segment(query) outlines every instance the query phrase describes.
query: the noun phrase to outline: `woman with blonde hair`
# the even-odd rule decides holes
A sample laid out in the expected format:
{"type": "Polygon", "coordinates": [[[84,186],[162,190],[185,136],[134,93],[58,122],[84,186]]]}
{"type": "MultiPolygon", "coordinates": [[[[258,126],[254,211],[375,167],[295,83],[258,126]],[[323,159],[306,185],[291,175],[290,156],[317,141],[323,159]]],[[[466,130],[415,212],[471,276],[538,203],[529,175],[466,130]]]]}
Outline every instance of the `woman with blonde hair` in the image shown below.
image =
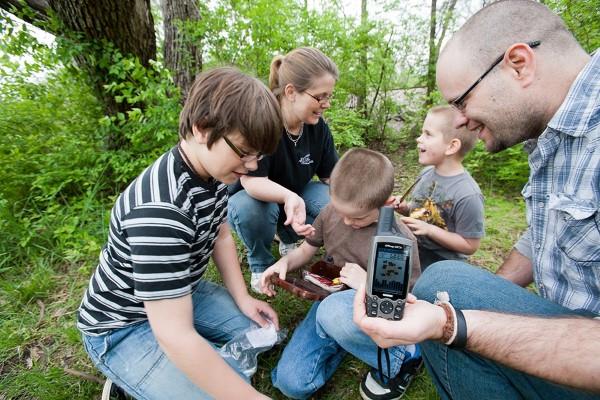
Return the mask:
{"type": "Polygon", "coordinates": [[[281,139],[275,153],[264,157],[258,164],[258,169],[242,176],[237,185],[231,186],[228,210],[229,222],[248,250],[247,260],[252,273],[251,288],[260,293],[260,277],[263,271],[275,261],[271,251],[271,244],[276,232],[280,238],[279,249],[282,256],[295,247],[297,240],[314,232],[311,224],[329,200],[328,179],[338,157],[330,130],[323,118],[324,111],[329,108],[332,94],[338,75],[337,66],[318,49],[304,47],[293,50],[285,56],[276,56],[271,63],[269,86],[279,101],[284,123],[281,139]],[[316,174],[320,181],[312,181],[316,174]]]}

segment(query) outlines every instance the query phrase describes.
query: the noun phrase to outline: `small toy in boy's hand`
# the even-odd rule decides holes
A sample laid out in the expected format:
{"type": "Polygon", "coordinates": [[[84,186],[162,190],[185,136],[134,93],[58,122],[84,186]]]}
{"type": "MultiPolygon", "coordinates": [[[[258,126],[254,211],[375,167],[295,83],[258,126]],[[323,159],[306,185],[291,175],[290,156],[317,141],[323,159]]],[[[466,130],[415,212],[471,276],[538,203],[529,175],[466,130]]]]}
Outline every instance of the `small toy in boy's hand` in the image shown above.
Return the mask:
{"type": "Polygon", "coordinates": [[[325,277],[311,272],[305,271],[304,275],[304,279],[316,285],[329,292],[335,292],[341,290],[344,286],[344,284],[340,282],[338,277],[333,280],[331,280],[325,277]]]}
{"type": "Polygon", "coordinates": [[[439,227],[443,229],[447,229],[446,224],[441,214],[437,205],[430,199],[426,199],[424,202],[422,207],[416,208],[410,213],[410,217],[413,218],[418,219],[439,227]]]}

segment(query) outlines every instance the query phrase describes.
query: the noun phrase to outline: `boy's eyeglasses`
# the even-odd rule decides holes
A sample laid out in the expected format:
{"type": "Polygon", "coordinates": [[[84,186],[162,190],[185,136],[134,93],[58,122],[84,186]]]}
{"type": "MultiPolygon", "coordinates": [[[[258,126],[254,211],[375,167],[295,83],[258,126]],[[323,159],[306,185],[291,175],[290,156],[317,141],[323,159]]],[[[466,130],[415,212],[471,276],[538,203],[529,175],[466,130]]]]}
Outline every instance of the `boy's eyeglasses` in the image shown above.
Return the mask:
{"type": "Polygon", "coordinates": [[[322,105],[328,102],[332,102],[331,101],[333,98],[333,94],[329,95],[322,95],[316,96],[306,91],[304,93],[308,94],[311,97],[315,100],[320,104],[322,105]]]}
{"type": "Polygon", "coordinates": [[[251,154],[244,152],[241,150],[235,145],[225,136],[223,136],[223,138],[226,143],[238,156],[243,162],[259,161],[264,158],[264,154],[263,154],[259,152],[255,154],[251,154]]]}
{"type": "MultiPolygon", "coordinates": [[[[466,105],[464,101],[468,94],[489,74],[503,59],[505,54],[499,56],[483,74],[460,96],[449,102],[449,104],[455,108],[460,111],[464,111],[466,105]]],[[[531,48],[538,47],[541,43],[541,41],[538,40],[525,43],[531,48]]]]}

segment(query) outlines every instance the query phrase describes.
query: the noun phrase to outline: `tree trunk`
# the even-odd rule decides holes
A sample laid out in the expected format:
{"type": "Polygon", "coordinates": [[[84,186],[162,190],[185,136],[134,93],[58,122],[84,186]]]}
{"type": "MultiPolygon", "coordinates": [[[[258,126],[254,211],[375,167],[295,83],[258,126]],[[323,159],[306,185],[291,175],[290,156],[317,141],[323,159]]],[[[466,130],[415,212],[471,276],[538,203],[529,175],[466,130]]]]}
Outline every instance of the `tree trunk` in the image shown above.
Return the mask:
{"type": "MultiPolygon", "coordinates": [[[[105,112],[110,116],[128,110],[133,106],[125,102],[117,103],[112,95],[106,91],[105,86],[108,82],[110,63],[98,62],[107,56],[104,41],[110,42],[125,56],[136,56],[143,66],[149,66],[149,61],[156,58],[156,46],[153,20],[150,10],[150,0],[25,0],[0,0],[0,7],[10,12],[18,12],[25,11],[26,20],[45,30],[56,24],[43,24],[47,21],[49,9],[54,12],[63,25],[50,32],[84,46],[72,46],[71,50],[80,49],[74,56],[80,68],[86,71],[99,99],[104,103],[105,112]],[[88,46],[91,42],[95,46],[88,46]]],[[[113,149],[121,147],[124,142],[124,138],[111,137],[107,139],[107,147],[113,149]]]]}
{"type": "Polygon", "coordinates": [[[175,83],[181,90],[182,103],[187,96],[189,89],[193,83],[195,77],[202,69],[202,50],[198,43],[192,37],[191,41],[189,35],[185,35],[181,25],[189,21],[195,23],[200,21],[200,13],[195,0],[162,0],[161,5],[165,38],[164,41],[164,58],[166,67],[171,71],[175,83]]]}
{"type": "Polygon", "coordinates": [[[46,21],[48,17],[47,11],[49,7],[47,0],[0,0],[0,7],[8,12],[14,12],[20,18],[27,22],[35,25],[37,23],[41,21],[46,21]]]}
{"type": "Polygon", "coordinates": [[[156,47],[153,20],[150,10],[150,0],[89,0],[85,1],[77,0],[48,0],[50,8],[54,10],[67,29],[71,31],[83,33],[86,38],[92,40],[105,39],[111,42],[125,55],[131,54],[139,58],[142,65],[149,66],[149,59],[156,59],[156,47]]]}
{"type": "MultiPolygon", "coordinates": [[[[89,0],[85,1],[73,0],[48,0],[49,6],[57,15],[66,29],[62,36],[71,38],[73,32],[77,34],[71,39],[78,41],[78,34],[82,34],[84,42],[100,44],[90,48],[95,50],[86,50],[75,56],[78,63],[83,69],[87,71],[93,86],[105,105],[105,111],[109,116],[127,112],[133,105],[126,102],[117,102],[114,96],[104,88],[109,82],[109,68],[112,66],[97,62],[106,56],[106,49],[103,41],[109,41],[125,56],[133,55],[138,58],[142,66],[148,67],[150,59],[156,59],[156,45],[153,20],[150,9],[150,0],[89,0]]],[[[121,148],[125,145],[126,139],[117,132],[113,132],[105,139],[107,148],[111,150],[121,148]]],[[[127,80],[132,78],[127,76],[121,79],[127,80]]],[[[136,107],[144,107],[140,103],[136,107]]]]}
{"type": "Polygon", "coordinates": [[[432,104],[432,100],[431,95],[435,89],[436,80],[435,79],[435,65],[437,61],[436,36],[436,22],[437,0],[431,0],[430,23],[429,46],[429,52],[428,67],[426,83],[426,92],[425,105],[428,109],[432,104]]]}
{"type": "MultiPolygon", "coordinates": [[[[357,94],[357,110],[364,118],[368,118],[366,106],[367,87],[368,67],[368,49],[367,44],[368,26],[368,19],[367,0],[361,0],[361,33],[364,37],[361,43],[360,54],[360,66],[358,87],[357,94]]],[[[365,138],[367,134],[365,131],[365,138]]]]}

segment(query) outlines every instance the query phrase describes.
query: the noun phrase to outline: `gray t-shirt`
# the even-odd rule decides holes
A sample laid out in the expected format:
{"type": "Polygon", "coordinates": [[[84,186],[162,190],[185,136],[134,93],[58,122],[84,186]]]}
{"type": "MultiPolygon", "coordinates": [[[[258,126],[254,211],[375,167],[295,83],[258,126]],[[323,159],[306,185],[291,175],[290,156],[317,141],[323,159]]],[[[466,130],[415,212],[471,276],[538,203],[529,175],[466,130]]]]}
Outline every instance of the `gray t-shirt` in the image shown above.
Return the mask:
{"type": "MultiPolygon", "coordinates": [[[[409,204],[411,213],[417,209],[427,207],[427,200],[431,201],[429,207],[434,207],[444,221],[448,231],[457,233],[465,238],[480,238],[484,236],[484,200],[479,186],[467,171],[454,176],[441,176],[436,173],[434,167],[427,167],[420,174],[420,180],[413,191],[409,204]]],[[[441,259],[466,259],[468,255],[448,250],[426,237],[417,235],[418,243],[421,251],[430,252],[441,259]]]]}

